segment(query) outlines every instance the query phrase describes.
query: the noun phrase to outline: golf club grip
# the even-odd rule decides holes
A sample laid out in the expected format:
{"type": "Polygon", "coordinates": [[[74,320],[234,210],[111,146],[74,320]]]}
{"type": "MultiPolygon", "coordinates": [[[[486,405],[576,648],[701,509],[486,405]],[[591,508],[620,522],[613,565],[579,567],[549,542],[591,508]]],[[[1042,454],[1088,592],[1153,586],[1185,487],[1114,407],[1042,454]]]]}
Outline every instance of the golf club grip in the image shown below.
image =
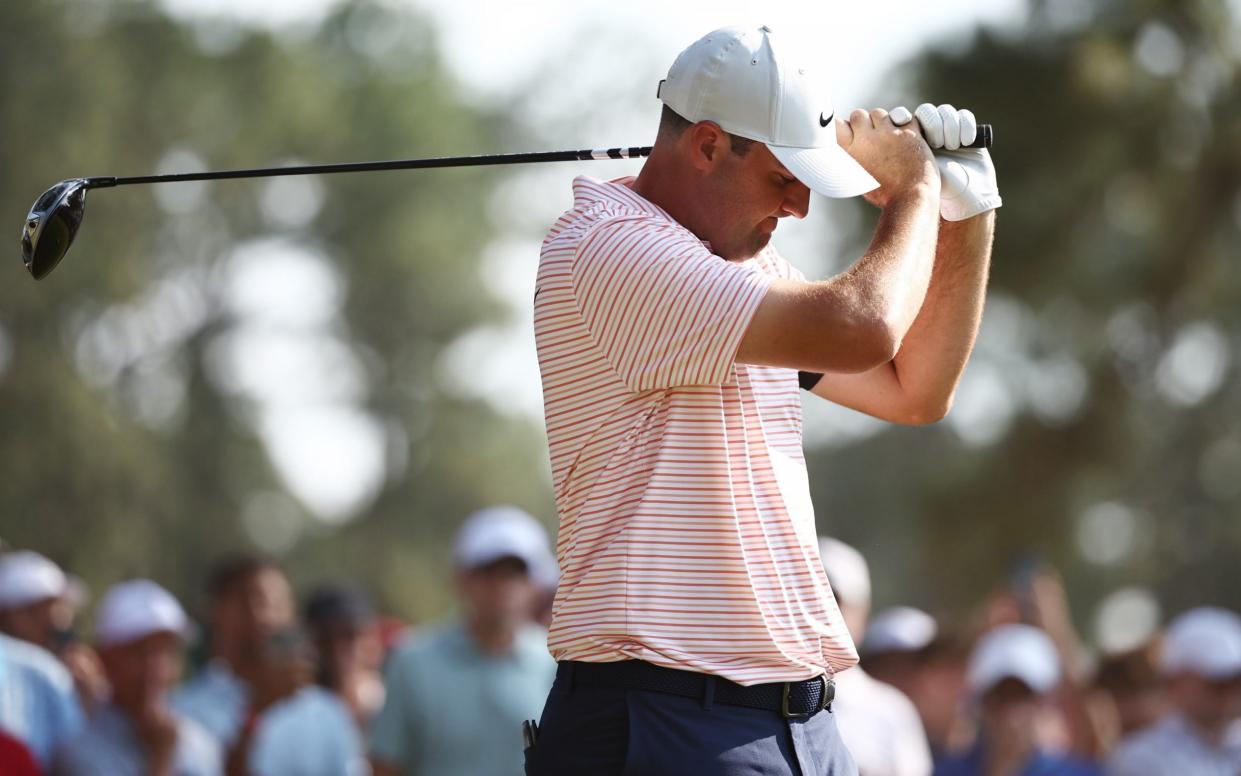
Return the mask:
{"type": "Polygon", "coordinates": [[[990,149],[993,144],[993,129],[991,124],[979,124],[977,127],[977,135],[974,142],[964,147],[971,148],[981,148],[990,149]]]}

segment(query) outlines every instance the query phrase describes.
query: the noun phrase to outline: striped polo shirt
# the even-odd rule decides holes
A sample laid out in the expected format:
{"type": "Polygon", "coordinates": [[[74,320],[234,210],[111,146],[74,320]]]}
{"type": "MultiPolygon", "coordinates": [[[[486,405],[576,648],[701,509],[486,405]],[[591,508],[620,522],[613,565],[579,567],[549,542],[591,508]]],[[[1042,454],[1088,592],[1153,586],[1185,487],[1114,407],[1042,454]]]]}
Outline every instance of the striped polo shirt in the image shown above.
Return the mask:
{"type": "Polygon", "coordinates": [[[552,227],[543,244],[535,294],[535,327],[555,494],[561,522],[557,550],[562,573],[548,643],[555,659],[601,662],[637,659],[663,666],[714,674],[745,684],[799,680],[848,667],[858,660],[820,561],[802,446],[799,386],[796,370],[734,363],[735,352],[772,279],[802,276],[770,247],[746,262],[727,262],[658,207],[631,191],[632,178],[606,182],[583,176],[574,181],[574,205],[552,227]]]}

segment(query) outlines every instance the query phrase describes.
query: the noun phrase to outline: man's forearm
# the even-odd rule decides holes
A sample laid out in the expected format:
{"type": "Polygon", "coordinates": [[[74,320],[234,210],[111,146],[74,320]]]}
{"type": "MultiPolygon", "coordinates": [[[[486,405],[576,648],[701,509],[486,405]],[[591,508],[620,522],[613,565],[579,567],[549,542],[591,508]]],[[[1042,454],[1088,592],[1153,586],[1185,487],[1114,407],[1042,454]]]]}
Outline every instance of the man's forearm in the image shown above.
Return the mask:
{"type": "Polygon", "coordinates": [[[934,406],[948,406],[975,343],[980,324],[989,270],[995,214],[991,211],[964,221],[940,223],[935,263],[925,301],[892,364],[895,376],[904,393],[918,401],[934,406]]]}
{"type": "Polygon", "coordinates": [[[916,187],[906,196],[889,204],[882,214],[875,236],[866,254],[847,272],[827,282],[849,285],[867,307],[873,307],[891,329],[895,340],[901,341],[911,329],[928,293],[934,259],[939,222],[937,211],[938,191],[916,187]]]}

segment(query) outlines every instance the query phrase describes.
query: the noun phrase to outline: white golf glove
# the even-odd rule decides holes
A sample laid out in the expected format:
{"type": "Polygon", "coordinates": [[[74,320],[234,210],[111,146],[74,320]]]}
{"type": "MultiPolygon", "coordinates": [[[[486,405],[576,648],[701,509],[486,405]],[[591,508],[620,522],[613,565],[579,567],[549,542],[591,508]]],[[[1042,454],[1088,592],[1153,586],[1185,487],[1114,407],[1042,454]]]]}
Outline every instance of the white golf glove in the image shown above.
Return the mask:
{"type": "Polygon", "coordinates": [[[948,104],[937,106],[925,103],[918,106],[912,115],[904,106],[895,108],[889,116],[894,125],[902,126],[917,118],[923,136],[933,152],[941,175],[941,217],[948,221],[961,221],[999,207],[1003,203],[999,194],[995,168],[987,148],[967,148],[977,137],[977,122],[970,110],[958,110],[948,104]]]}

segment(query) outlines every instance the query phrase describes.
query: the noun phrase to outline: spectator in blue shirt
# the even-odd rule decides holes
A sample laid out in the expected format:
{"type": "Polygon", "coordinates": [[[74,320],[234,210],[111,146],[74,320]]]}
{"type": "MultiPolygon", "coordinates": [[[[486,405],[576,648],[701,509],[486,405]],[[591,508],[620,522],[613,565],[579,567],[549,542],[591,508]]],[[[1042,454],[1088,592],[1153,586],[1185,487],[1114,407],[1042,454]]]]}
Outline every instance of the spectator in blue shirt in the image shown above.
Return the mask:
{"type": "Polygon", "coordinates": [[[0,634],[0,729],[24,744],[43,768],[49,767],[55,749],[78,729],[82,722],[82,713],[75,694],[72,678],[65,667],[49,652],[32,644],[0,634]]]}
{"type": "Polygon", "coordinates": [[[274,681],[268,665],[269,649],[274,635],[288,630],[296,624],[296,611],[292,590],[284,571],[273,561],[255,556],[238,556],[223,560],[212,570],[207,587],[211,660],[199,673],[174,694],[174,708],[207,728],[227,749],[233,749],[255,710],[253,705],[269,705],[279,699],[280,694],[297,688],[274,681]]]}
{"type": "Polygon", "coordinates": [[[201,726],[170,711],[167,694],[180,677],[184,641],[193,629],[180,605],[172,595],[152,581],[139,579],[114,585],[101,600],[96,616],[96,641],[111,690],[109,701],[98,710],[83,730],[60,747],[56,771],[60,776],[142,776],[163,773],[169,776],[219,776],[223,767],[218,743],[201,726]]]}
{"type": "Polygon", "coordinates": [[[1027,625],[1003,625],[989,632],[981,639],[971,655],[967,673],[967,686],[979,714],[979,733],[975,745],[964,753],[941,756],[935,764],[934,776],[1101,776],[1102,770],[1094,763],[1066,754],[1044,750],[1038,739],[1038,723],[1050,706],[1050,695],[1061,681],[1060,662],[1052,640],[1040,629],[1027,625]]]}
{"type": "Polygon", "coordinates": [[[542,587],[556,576],[545,530],[530,515],[509,506],[475,512],[463,525],[456,543],[457,589],[464,607],[460,617],[421,632],[389,657],[385,678],[386,701],[372,727],[370,744],[375,776],[520,776],[523,772],[522,720],[539,717],[557,668],[547,649],[546,632],[531,621],[542,587]]]}

